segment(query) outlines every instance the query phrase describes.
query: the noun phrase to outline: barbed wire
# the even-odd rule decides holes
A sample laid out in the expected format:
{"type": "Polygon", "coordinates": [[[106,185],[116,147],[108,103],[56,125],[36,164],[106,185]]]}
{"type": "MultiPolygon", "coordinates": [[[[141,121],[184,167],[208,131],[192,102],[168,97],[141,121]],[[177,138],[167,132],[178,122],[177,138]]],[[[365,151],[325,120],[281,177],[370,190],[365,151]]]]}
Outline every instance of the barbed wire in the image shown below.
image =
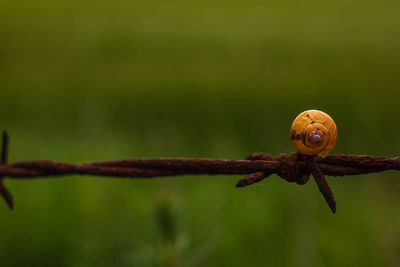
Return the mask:
{"type": "Polygon", "coordinates": [[[387,170],[400,170],[400,157],[391,158],[363,155],[331,155],[324,158],[303,155],[298,153],[281,154],[275,158],[266,153],[253,153],[244,160],[210,159],[202,158],[145,158],[101,161],[86,163],[75,164],[46,160],[21,161],[8,163],[9,137],[7,132],[3,131],[0,171],[0,192],[11,210],[14,206],[13,197],[3,183],[4,177],[12,179],[28,179],[45,178],[76,174],[81,175],[104,176],[108,177],[147,178],[186,175],[246,175],[237,182],[236,187],[244,187],[261,181],[274,173],[289,182],[295,182],[300,185],[305,184],[312,175],[332,212],[336,213],[336,204],[333,193],[323,175],[336,176],[355,175],[380,172],[387,170]]]}

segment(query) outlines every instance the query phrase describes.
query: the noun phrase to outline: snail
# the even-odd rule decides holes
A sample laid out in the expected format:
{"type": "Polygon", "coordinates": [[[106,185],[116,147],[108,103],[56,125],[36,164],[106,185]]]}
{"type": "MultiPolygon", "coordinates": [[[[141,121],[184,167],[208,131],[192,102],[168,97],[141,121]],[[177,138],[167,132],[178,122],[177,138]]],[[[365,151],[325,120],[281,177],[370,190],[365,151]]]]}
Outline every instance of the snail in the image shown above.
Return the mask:
{"type": "Polygon", "coordinates": [[[333,119],[327,113],[317,110],[308,110],[299,114],[292,123],[290,130],[291,141],[299,153],[306,155],[324,157],[328,155],[335,145],[337,137],[337,128],[333,119]]]}

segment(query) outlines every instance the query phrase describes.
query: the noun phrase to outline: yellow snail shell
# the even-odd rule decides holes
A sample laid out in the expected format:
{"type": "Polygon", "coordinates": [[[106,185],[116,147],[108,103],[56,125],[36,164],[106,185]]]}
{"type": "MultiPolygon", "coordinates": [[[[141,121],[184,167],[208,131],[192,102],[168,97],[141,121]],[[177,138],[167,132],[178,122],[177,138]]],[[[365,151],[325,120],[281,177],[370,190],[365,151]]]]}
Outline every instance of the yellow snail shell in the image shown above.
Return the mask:
{"type": "Polygon", "coordinates": [[[291,140],[298,152],[307,155],[317,155],[321,157],[324,157],[328,155],[335,145],[337,137],[337,128],[333,119],[327,113],[317,110],[307,110],[298,115],[291,125],[290,132],[291,140]]]}

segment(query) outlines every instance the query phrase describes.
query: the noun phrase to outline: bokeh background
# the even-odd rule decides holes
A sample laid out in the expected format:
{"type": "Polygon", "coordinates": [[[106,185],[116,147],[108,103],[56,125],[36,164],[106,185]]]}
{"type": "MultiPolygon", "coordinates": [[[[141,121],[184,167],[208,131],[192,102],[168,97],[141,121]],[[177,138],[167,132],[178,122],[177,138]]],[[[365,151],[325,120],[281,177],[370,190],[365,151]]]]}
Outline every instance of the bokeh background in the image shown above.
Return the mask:
{"type": "MultiPolygon", "coordinates": [[[[289,126],[300,111],[312,108],[324,110],[333,116],[339,128],[338,143],[333,152],[397,156],[400,152],[400,118],[399,100],[400,38],[399,1],[344,0],[334,1],[175,1],[46,1],[6,0],[0,2],[0,127],[9,131],[11,138],[10,161],[43,158],[71,162],[140,157],[182,156],[242,159],[252,152],[285,153],[294,151],[289,139],[289,126]]],[[[73,176],[68,178],[27,181],[5,180],[15,197],[16,209],[12,213],[0,202],[0,266],[400,266],[400,174],[395,172],[341,178],[327,177],[337,199],[338,214],[332,215],[313,181],[301,187],[273,176],[261,183],[238,190],[234,186],[239,176],[191,176],[145,180],[111,179],[73,176]]]]}

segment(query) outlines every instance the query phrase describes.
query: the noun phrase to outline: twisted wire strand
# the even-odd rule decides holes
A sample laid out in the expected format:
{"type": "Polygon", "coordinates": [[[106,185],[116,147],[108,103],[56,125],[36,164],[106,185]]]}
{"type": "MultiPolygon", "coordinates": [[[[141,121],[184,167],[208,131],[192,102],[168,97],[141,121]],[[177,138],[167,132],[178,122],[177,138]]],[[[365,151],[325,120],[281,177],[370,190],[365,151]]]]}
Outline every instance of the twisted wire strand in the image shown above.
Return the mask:
{"type": "MultiPolygon", "coordinates": [[[[302,174],[307,172],[306,162],[302,159],[298,159],[293,160],[293,155],[298,156],[297,152],[288,155],[284,154],[270,160],[237,160],[217,159],[195,158],[144,158],[102,161],[77,164],[45,160],[22,161],[0,165],[0,176],[6,176],[12,179],[28,179],[52,176],[68,175],[73,174],[107,176],[139,178],[148,178],[162,176],[168,176],[202,174],[212,175],[223,174],[249,174],[259,172],[259,171],[278,174],[281,177],[291,182],[302,174]]],[[[332,155],[325,158],[316,158],[315,160],[324,175],[335,176],[355,175],[385,171],[386,170],[400,170],[400,158],[387,158],[371,156],[357,155],[332,155]]]]}
{"type": "Polygon", "coordinates": [[[336,203],[331,190],[323,175],[336,176],[355,175],[378,172],[389,170],[400,170],[400,157],[390,158],[362,155],[333,155],[322,158],[302,155],[298,153],[282,154],[275,157],[265,153],[254,153],[248,156],[246,160],[209,159],[203,158],[147,158],[112,160],[75,164],[46,160],[19,161],[7,164],[9,139],[7,133],[3,131],[3,140],[0,169],[0,193],[6,201],[10,208],[14,207],[12,196],[3,183],[4,176],[10,179],[30,179],[55,177],[73,174],[112,177],[147,178],[186,175],[246,175],[237,182],[236,187],[244,187],[260,181],[274,173],[289,182],[295,182],[300,185],[305,184],[312,175],[320,190],[332,211],[336,212],[336,203]]]}

